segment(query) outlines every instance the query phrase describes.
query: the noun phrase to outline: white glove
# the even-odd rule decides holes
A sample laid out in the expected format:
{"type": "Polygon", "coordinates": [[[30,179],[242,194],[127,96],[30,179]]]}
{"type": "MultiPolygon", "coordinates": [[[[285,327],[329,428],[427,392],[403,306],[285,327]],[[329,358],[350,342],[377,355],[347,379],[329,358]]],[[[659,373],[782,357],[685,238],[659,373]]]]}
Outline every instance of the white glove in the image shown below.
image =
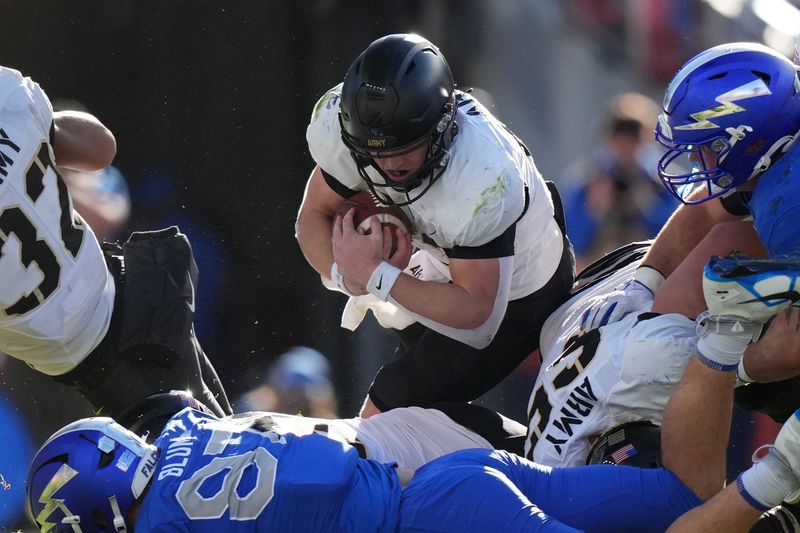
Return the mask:
{"type": "Polygon", "coordinates": [[[628,281],[621,287],[607,294],[595,297],[590,303],[589,307],[581,316],[580,328],[583,332],[601,327],[619,320],[631,311],[639,308],[653,299],[655,292],[665,280],[664,276],[658,271],[652,267],[642,266],[637,269],[632,280],[628,281]]]}
{"type": "Polygon", "coordinates": [[[367,311],[371,311],[380,325],[385,328],[401,330],[416,322],[416,318],[407,311],[389,302],[382,301],[377,297],[371,294],[349,297],[342,314],[341,326],[352,331],[356,330],[366,315],[367,311]]]}

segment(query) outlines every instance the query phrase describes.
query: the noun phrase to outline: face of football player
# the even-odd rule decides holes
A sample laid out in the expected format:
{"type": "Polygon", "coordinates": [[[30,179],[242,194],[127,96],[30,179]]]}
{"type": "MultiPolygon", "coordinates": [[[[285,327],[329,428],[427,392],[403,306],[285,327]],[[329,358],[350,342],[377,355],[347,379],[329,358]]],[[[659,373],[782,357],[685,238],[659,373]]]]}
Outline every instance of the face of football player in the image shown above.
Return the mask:
{"type": "Polygon", "coordinates": [[[699,151],[694,151],[689,154],[689,159],[693,165],[698,165],[701,169],[712,170],[717,167],[718,154],[706,145],[702,145],[699,151]]]}
{"type": "Polygon", "coordinates": [[[424,144],[418,148],[404,154],[392,157],[378,158],[374,159],[375,164],[385,173],[388,178],[395,182],[401,182],[421,168],[426,159],[428,150],[428,144],[424,144]]]}

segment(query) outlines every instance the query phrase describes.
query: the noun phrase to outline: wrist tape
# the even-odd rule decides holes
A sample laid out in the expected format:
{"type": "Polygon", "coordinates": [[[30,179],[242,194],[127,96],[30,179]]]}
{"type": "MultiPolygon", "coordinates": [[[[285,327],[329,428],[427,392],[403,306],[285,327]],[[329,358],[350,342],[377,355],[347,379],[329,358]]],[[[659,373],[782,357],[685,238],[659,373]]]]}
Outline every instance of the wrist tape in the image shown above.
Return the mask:
{"type": "Polygon", "coordinates": [[[356,296],[348,290],[345,284],[343,276],[338,272],[338,266],[336,262],[333,262],[331,269],[331,279],[341,291],[349,296],[356,296]]]}
{"type": "Polygon", "coordinates": [[[665,279],[664,275],[655,268],[647,266],[641,266],[634,272],[634,280],[642,284],[654,294],[663,283],[664,283],[665,279]]]}
{"type": "Polygon", "coordinates": [[[736,378],[737,386],[742,385],[746,385],[754,381],[747,373],[744,366],[744,356],[738,363],[736,374],[736,378]]]}

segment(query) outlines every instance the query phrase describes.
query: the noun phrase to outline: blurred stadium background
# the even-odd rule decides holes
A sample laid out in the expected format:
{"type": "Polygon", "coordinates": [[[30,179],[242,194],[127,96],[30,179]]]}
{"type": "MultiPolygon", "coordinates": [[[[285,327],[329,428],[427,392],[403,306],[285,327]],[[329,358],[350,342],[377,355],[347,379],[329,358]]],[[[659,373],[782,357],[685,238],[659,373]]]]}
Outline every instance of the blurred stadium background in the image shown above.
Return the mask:
{"type": "MultiPolygon", "coordinates": [[[[120,148],[115,163],[130,189],[131,211],[122,233],[177,224],[192,241],[201,273],[198,302],[197,332],[233,399],[266,382],[269,363],[294,346],[306,345],[327,356],[340,416],[354,416],[376,369],[392,353],[393,341],[372,322],[354,334],[338,327],[344,297],[325,290],[303,258],[294,238],[294,219],[312,163],[305,144],[305,127],[315,100],[342,77],[353,58],[374,39],[386,33],[417,31],[437,43],[449,60],[459,87],[480,89],[496,114],[528,144],[544,177],[557,181],[566,166],[593,150],[606,103],[616,93],[635,90],[660,102],[666,83],[685,60],[708,46],[730,41],[761,41],[789,55],[800,28],[800,0],[412,0],[381,2],[354,0],[293,1],[169,0],[4,0],[1,5],[0,64],[20,70],[40,83],[52,100],[76,100],[114,130],[120,148]]],[[[0,531],[28,527],[21,515],[25,463],[35,447],[68,420],[93,414],[76,394],[57,386],[16,361],[0,356],[0,531]]],[[[536,363],[532,362],[481,401],[521,418],[536,363]]],[[[732,464],[736,468],[749,458],[752,439],[770,438],[774,428],[769,422],[739,415],[732,464]]]]}

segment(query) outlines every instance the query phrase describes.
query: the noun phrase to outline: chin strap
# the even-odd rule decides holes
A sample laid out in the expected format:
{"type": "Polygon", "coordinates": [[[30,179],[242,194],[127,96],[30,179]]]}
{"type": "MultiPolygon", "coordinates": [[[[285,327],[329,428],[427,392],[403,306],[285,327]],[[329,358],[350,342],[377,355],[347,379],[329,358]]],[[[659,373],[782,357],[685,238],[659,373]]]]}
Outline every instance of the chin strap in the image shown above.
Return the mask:
{"type": "Polygon", "coordinates": [[[798,139],[800,131],[792,135],[786,135],[777,140],[759,160],[754,167],[753,171],[748,178],[748,180],[760,174],[768,169],[772,162],[772,156],[780,149],[781,154],[787,152],[795,143],[798,139]]]}
{"type": "Polygon", "coordinates": [[[114,516],[113,523],[114,531],[121,533],[127,533],[127,530],[124,518],[122,515],[116,496],[110,496],[109,500],[114,516]]]}
{"type": "Polygon", "coordinates": [[[69,515],[62,518],[61,523],[63,525],[71,525],[73,532],[78,533],[82,533],[82,530],[79,525],[80,523],[80,516],[76,515],[69,515]]]}

